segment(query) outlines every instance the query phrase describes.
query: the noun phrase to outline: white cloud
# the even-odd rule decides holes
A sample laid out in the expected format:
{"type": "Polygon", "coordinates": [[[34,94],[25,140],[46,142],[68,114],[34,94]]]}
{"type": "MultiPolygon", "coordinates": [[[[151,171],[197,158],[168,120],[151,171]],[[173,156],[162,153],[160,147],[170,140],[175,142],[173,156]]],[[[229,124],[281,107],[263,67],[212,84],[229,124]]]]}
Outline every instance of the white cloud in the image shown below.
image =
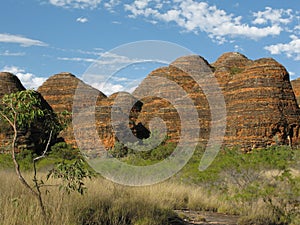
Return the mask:
{"type": "Polygon", "coordinates": [[[5,51],[1,53],[0,52],[0,56],[23,56],[26,54],[23,52],[11,52],[8,50],[5,51]]]}
{"type": "Polygon", "coordinates": [[[88,54],[92,55],[101,56],[97,59],[98,58],[93,58],[73,57],[59,57],[56,59],[60,60],[67,61],[84,62],[95,63],[100,66],[105,65],[111,65],[118,66],[124,64],[140,62],[148,61],[147,60],[137,59],[131,59],[125,56],[123,56],[108,52],[96,52],[80,51],[80,53],[84,54],[88,54]]]}
{"type": "Polygon", "coordinates": [[[119,21],[112,21],[112,24],[117,24],[118,25],[123,24],[119,21]]]}
{"type": "Polygon", "coordinates": [[[289,71],[288,72],[289,74],[291,79],[294,79],[298,77],[295,72],[289,71]]]}
{"type": "Polygon", "coordinates": [[[286,24],[291,23],[293,19],[292,10],[293,9],[272,9],[271,7],[267,7],[266,6],[265,11],[262,11],[254,12],[253,15],[255,18],[252,23],[255,24],[266,24],[269,22],[272,24],[281,24],[279,23],[286,24]]]}
{"type": "Polygon", "coordinates": [[[116,6],[121,4],[121,1],[119,0],[109,0],[109,1],[104,3],[104,7],[111,12],[114,12],[114,9],[116,6]]]}
{"type": "Polygon", "coordinates": [[[65,57],[60,57],[56,58],[59,60],[68,61],[85,62],[89,62],[92,63],[97,61],[97,59],[88,58],[72,57],[73,58],[65,57]]]}
{"type": "Polygon", "coordinates": [[[84,17],[80,17],[76,19],[77,22],[84,23],[88,22],[88,19],[84,17]]]}
{"type": "Polygon", "coordinates": [[[108,96],[116,92],[125,91],[125,87],[120,84],[115,84],[106,82],[102,82],[100,83],[89,83],[91,86],[99,90],[104,93],[104,94],[108,96]]]}
{"type": "Polygon", "coordinates": [[[241,47],[242,46],[236,45],[234,47],[234,51],[238,52],[243,51],[245,50],[241,47]]]}
{"type": "Polygon", "coordinates": [[[207,2],[199,2],[194,0],[178,1],[177,0],[168,5],[162,1],[137,0],[132,3],[124,5],[125,10],[131,13],[128,17],[136,18],[141,16],[151,20],[168,22],[173,22],[187,31],[196,33],[203,32],[207,33],[209,37],[222,44],[229,37],[234,37],[238,36],[253,39],[257,39],[273,35],[279,35],[283,29],[278,22],[274,22],[277,18],[280,23],[288,23],[291,18],[291,10],[285,10],[287,11],[269,9],[271,12],[262,12],[255,14],[258,24],[259,18],[261,23],[263,19],[268,20],[273,22],[271,25],[267,25],[263,27],[250,26],[249,24],[241,22],[242,18],[241,16],[236,16],[214,6],[209,5],[207,2]],[[273,17],[271,17],[270,13],[278,13],[273,17]],[[156,6],[160,3],[160,7],[156,6]],[[282,17],[286,15],[289,17],[282,17]]]}
{"type": "Polygon", "coordinates": [[[300,61],[300,38],[295,35],[292,35],[290,36],[291,40],[289,43],[279,43],[274,45],[266,46],[265,49],[270,52],[270,53],[275,55],[278,54],[285,54],[287,57],[292,58],[295,60],[300,61]]]}
{"type": "Polygon", "coordinates": [[[3,33],[1,34],[0,35],[0,42],[7,43],[14,43],[19,44],[24,47],[35,46],[47,46],[47,44],[41,41],[28,38],[24,37],[20,35],[15,35],[3,33]]]}
{"type": "Polygon", "coordinates": [[[38,77],[31,73],[25,72],[25,70],[15,66],[5,66],[1,71],[13,73],[14,74],[19,78],[21,82],[26,88],[31,89],[37,89],[40,85],[41,87],[42,83],[47,79],[43,77],[38,77]]]}
{"type": "Polygon", "coordinates": [[[92,82],[88,80],[83,80],[90,85],[95,88],[99,90],[108,96],[114,93],[124,91],[131,93],[137,88],[140,83],[141,83],[142,79],[138,79],[132,80],[125,77],[111,77],[109,80],[101,82],[92,82]]]}
{"type": "Polygon", "coordinates": [[[49,0],[49,3],[56,6],[60,7],[69,8],[85,9],[89,8],[90,9],[94,9],[98,7],[100,5],[101,1],[102,0],[49,0]]]}

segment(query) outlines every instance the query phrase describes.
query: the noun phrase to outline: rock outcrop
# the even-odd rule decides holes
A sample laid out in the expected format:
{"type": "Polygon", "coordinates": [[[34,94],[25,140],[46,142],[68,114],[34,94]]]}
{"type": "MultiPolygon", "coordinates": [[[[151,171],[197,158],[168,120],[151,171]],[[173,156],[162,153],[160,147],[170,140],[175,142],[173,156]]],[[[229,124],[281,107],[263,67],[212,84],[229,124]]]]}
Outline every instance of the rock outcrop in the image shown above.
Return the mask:
{"type": "MultiPolygon", "coordinates": [[[[83,109],[83,117],[80,123],[80,129],[82,133],[90,129],[96,129],[97,135],[106,149],[112,148],[116,140],[137,141],[136,137],[140,139],[149,137],[151,131],[157,130],[162,133],[166,130],[167,141],[177,143],[182,139],[183,130],[192,135],[183,137],[191,143],[199,143],[206,146],[210,133],[212,120],[211,107],[218,105],[218,102],[209,102],[204,90],[208,90],[213,83],[206,78],[206,74],[210,74],[216,78],[225,101],[227,114],[226,129],[223,146],[227,147],[240,146],[245,152],[255,148],[260,148],[278,144],[288,144],[293,145],[299,143],[300,133],[300,111],[295,96],[300,97],[300,80],[293,81],[294,95],[288,72],[281,64],[270,58],[251,60],[239,53],[225,53],[211,64],[199,56],[192,55],[179,58],[166,67],[159,68],[150,73],[134,91],[135,99],[128,93],[120,92],[107,97],[101,92],[86,84],[70,73],[60,73],[49,78],[38,90],[56,113],[61,113],[66,110],[75,113],[83,109]],[[190,116],[182,117],[181,112],[191,112],[190,116]],[[195,73],[202,82],[200,86],[198,80],[196,83],[195,73]],[[76,92],[76,103],[75,112],[73,106],[76,92]],[[94,117],[94,125],[87,121],[94,117]],[[78,86],[82,87],[81,91],[77,92],[78,86]],[[97,97],[89,98],[92,94],[97,97]]],[[[0,73],[0,95],[25,89],[15,76],[7,73],[0,73]]],[[[66,141],[76,147],[76,142],[72,125],[71,123],[66,130],[59,135],[66,141]]],[[[84,140],[85,144],[92,146],[97,143],[86,136],[84,140]]]]}
{"type": "Polygon", "coordinates": [[[224,143],[225,146],[240,146],[246,150],[278,144],[291,144],[299,141],[300,112],[296,102],[295,96],[289,79],[289,75],[285,68],[273,59],[269,58],[258,59],[253,61],[238,53],[225,53],[212,65],[215,69],[215,74],[223,91],[225,98],[227,110],[227,128],[224,143]]]}
{"type": "Polygon", "coordinates": [[[4,97],[3,96],[3,95],[13,93],[19,91],[25,90],[24,86],[22,84],[18,78],[18,77],[11,73],[7,72],[0,72],[0,98],[4,97]]]}
{"type": "MultiPolygon", "coordinates": [[[[78,85],[82,86],[85,93],[81,93],[77,96],[77,103],[79,107],[85,108],[85,107],[93,104],[100,105],[99,101],[100,102],[104,99],[106,99],[106,97],[103,93],[92,87],[86,84],[72,74],[63,72],[62,73],[56,74],[47,79],[37,90],[44,98],[49,104],[57,114],[61,114],[66,111],[70,114],[69,118],[65,118],[70,120],[65,130],[60,133],[60,137],[67,143],[73,145],[71,146],[77,147],[76,141],[74,136],[72,123],[71,120],[71,114],[73,110],[73,104],[74,98],[78,85]],[[83,94],[88,96],[89,92],[98,96],[96,103],[92,102],[93,100],[90,98],[84,98],[80,94],[83,94]]],[[[103,129],[100,133],[100,137],[107,137],[111,131],[103,129]]],[[[108,122],[105,126],[109,126],[108,122]]],[[[85,125],[85,123],[82,124],[85,125]]]]}
{"type": "MultiPolygon", "coordinates": [[[[172,96],[178,96],[178,88],[172,88],[169,81],[174,82],[188,94],[185,96],[191,99],[197,111],[199,119],[198,124],[190,124],[189,128],[191,133],[199,126],[200,128],[200,134],[197,140],[189,140],[192,142],[197,141],[204,145],[207,143],[211,123],[210,106],[204,93],[201,88],[189,74],[197,70],[199,74],[212,73],[217,79],[225,99],[227,114],[227,123],[223,146],[228,147],[238,146],[246,152],[254,148],[261,148],[278,144],[294,145],[299,143],[300,113],[290,81],[288,72],[281,64],[270,58],[266,58],[255,60],[251,60],[239,53],[225,53],[214,63],[210,65],[202,58],[198,56],[192,56],[182,57],[174,61],[170,66],[160,68],[152,72],[139,86],[134,93],[150,93],[154,96],[145,97],[140,100],[143,104],[135,123],[140,123],[150,130],[149,123],[155,116],[163,119],[168,131],[168,141],[174,142],[178,142],[181,135],[181,125],[188,121],[182,121],[175,106],[167,100],[172,96]],[[152,77],[166,78],[161,80],[150,79],[152,77]]],[[[175,105],[180,108],[184,106],[177,97],[175,105]]],[[[200,84],[209,88],[210,82],[200,84]]],[[[191,106],[184,105],[185,109],[189,111],[191,106]]],[[[218,104],[213,102],[211,104],[218,104]]]]}
{"type": "Polygon", "coordinates": [[[196,67],[203,71],[208,71],[212,74],[212,69],[208,63],[202,58],[198,56],[186,56],[178,59],[172,63],[167,67],[160,68],[151,72],[133,93],[144,93],[147,97],[141,99],[143,105],[137,121],[150,129],[149,122],[154,118],[158,117],[163,120],[167,129],[167,142],[178,142],[182,138],[186,139],[185,142],[199,142],[205,145],[209,135],[210,113],[207,100],[202,90],[188,72],[188,70],[196,67]],[[187,133],[192,134],[187,137],[182,137],[182,129],[187,129],[187,133]],[[179,115],[180,111],[191,113],[191,115],[185,116],[183,114],[179,115]],[[194,136],[195,132],[200,134],[198,136],[194,136]],[[147,96],[149,92],[151,95],[147,96]],[[194,117],[192,114],[194,111],[194,117]]]}

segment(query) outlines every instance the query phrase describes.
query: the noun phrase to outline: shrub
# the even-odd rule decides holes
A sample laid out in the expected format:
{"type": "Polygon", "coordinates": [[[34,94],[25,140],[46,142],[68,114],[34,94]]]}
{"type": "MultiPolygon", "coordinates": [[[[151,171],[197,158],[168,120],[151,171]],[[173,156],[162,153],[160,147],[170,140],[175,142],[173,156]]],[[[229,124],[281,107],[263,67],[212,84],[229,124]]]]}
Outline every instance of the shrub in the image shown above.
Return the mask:
{"type": "Polygon", "coordinates": [[[59,159],[72,160],[77,158],[81,158],[81,155],[79,150],[74,148],[70,145],[64,142],[61,142],[57,143],[51,147],[51,151],[49,154],[50,157],[53,157],[59,159]]]}

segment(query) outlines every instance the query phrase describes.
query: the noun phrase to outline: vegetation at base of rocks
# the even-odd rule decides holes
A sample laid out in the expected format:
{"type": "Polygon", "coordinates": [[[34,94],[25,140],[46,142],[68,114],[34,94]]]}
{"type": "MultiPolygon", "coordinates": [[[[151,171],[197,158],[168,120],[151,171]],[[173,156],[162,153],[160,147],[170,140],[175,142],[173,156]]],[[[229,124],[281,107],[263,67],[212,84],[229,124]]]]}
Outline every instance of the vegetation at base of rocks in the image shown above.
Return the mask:
{"type": "MultiPolygon", "coordinates": [[[[196,210],[210,210],[223,213],[236,214],[241,216],[240,224],[298,224],[300,219],[300,153],[299,149],[293,149],[287,146],[274,146],[269,148],[254,150],[249,153],[243,153],[239,148],[221,150],[209,168],[204,171],[198,171],[200,160],[204,152],[204,148],[198,147],[193,156],[184,168],[171,179],[172,182],[178,182],[189,187],[201,187],[205,191],[208,198],[215,197],[215,201],[209,202],[202,199],[198,202],[190,202],[188,197],[187,203],[184,207],[196,210]]],[[[114,151],[118,153],[116,156],[127,163],[138,165],[147,165],[152,164],[169,156],[175,147],[165,143],[148,152],[135,152],[118,143],[114,151]],[[154,153],[163,156],[162,158],[153,157],[154,153]]]]}
{"type": "Polygon", "coordinates": [[[150,140],[160,140],[159,133],[157,132],[152,132],[149,138],[144,139],[140,142],[132,143],[128,143],[124,144],[117,141],[112,149],[111,148],[108,152],[111,156],[119,159],[129,164],[140,166],[149,165],[154,164],[165,159],[170,156],[176,147],[176,144],[172,142],[167,142],[168,138],[163,139],[161,143],[156,143],[150,140]],[[139,151],[133,150],[134,149],[139,149],[139,151]]]}
{"type": "Polygon", "coordinates": [[[149,151],[135,151],[124,146],[124,145],[117,142],[117,143],[113,149],[108,152],[114,157],[118,158],[123,161],[129,164],[138,165],[136,166],[150,165],[158,162],[166,158],[171,155],[172,151],[173,153],[175,144],[173,143],[166,143],[155,148],[149,151]]]}
{"type": "Polygon", "coordinates": [[[198,171],[199,163],[203,150],[199,149],[187,165],[177,176],[184,183],[196,184],[204,187],[219,196],[226,204],[216,209],[217,211],[222,212],[241,215],[241,224],[296,224],[300,217],[300,166],[299,168],[300,153],[298,149],[294,149],[284,146],[279,146],[261,150],[256,150],[246,154],[237,149],[227,149],[220,152],[212,164],[206,171],[202,172],[198,171]]]}
{"type": "MultiPolygon", "coordinates": [[[[209,168],[201,173],[198,169],[200,160],[205,149],[199,147],[187,165],[175,176],[160,184],[143,187],[127,187],[115,184],[100,177],[93,178],[84,182],[88,190],[84,196],[71,194],[62,196],[60,192],[52,192],[52,187],[48,188],[51,194],[42,193],[47,203],[47,212],[54,224],[106,224],[110,225],[119,224],[172,224],[171,221],[181,221],[190,219],[185,217],[181,219],[172,211],[177,209],[206,210],[229,214],[235,214],[240,216],[239,224],[244,225],[248,224],[283,225],[290,224],[294,225],[299,224],[300,216],[300,153],[298,149],[292,149],[288,147],[280,146],[255,151],[246,154],[237,149],[227,149],[220,151],[217,157],[209,168]]],[[[4,210],[0,214],[0,220],[5,220],[4,224],[14,224],[22,218],[27,219],[25,213],[35,212],[37,205],[29,206],[30,196],[22,191],[20,187],[16,186],[16,190],[0,190],[0,207],[4,210]],[[10,207],[14,207],[14,215],[10,215],[10,207]]],[[[70,158],[72,147],[61,143],[53,147],[47,158],[59,161],[58,158],[64,156],[69,159],[61,160],[68,163],[80,156],[76,154],[70,158]]],[[[1,184],[12,185],[8,175],[3,172],[0,178],[1,184]]],[[[34,224],[43,224],[36,213],[30,217],[34,224]]],[[[49,183],[57,187],[62,181],[50,178],[49,183]]],[[[154,163],[149,158],[151,154],[144,158],[143,164],[154,163]]],[[[42,163],[39,169],[44,172],[43,166],[50,166],[42,163]]],[[[119,159],[125,161],[131,159],[127,156],[119,159]]],[[[27,155],[23,160],[27,161],[27,155]]],[[[159,148],[164,149],[167,145],[159,148]]],[[[133,155],[136,159],[140,157],[133,155]]]]}

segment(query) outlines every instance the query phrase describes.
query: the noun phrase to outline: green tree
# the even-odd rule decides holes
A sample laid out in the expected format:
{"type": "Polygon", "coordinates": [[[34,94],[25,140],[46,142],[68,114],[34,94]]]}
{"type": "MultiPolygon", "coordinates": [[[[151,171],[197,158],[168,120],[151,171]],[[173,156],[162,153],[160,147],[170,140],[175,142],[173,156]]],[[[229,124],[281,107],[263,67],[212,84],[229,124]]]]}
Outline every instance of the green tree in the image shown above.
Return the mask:
{"type": "MultiPolygon", "coordinates": [[[[65,119],[69,117],[69,113],[64,112],[60,118],[52,111],[50,107],[45,107],[43,100],[38,92],[31,90],[25,90],[18,92],[4,95],[0,103],[0,118],[5,122],[9,124],[13,131],[13,136],[11,146],[11,153],[15,171],[20,181],[26,188],[38,201],[41,212],[47,224],[47,216],[44,203],[42,198],[41,189],[44,185],[44,180],[38,180],[37,175],[36,163],[41,159],[45,157],[50,145],[52,139],[54,139],[61,130],[66,126],[67,122],[65,119]],[[30,129],[32,126],[36,126],[36,124],[41,125],[43,129],[41,136],[43,137],[42,143],[44,144],[44,148],[40,155],[33,159],[33,168],[34,172],[33,179],[33,188],[24,177],[20,169],[20,165],[16,156],[19,151],[18,146],[18,134],[22,131],[30,129]]],[[[90,172],[84,166],[82,159],[77,162],[73,162],[70,166],[63,163],[58,164],[56,169],[50,170],[47,178],[51,177],[56,178],[61,178],[64,182],[59,188],[63,188],[69,192],[74,190],[82,194],[84,189],[84,185],[82,181],[84,178],[91,177],[90,172]]]]}
{"type": "Polygon", "coordinates": [[[40,159],[44,157],[46,152],[48,149],[51,140],[54,134],[57,134],[62,128],[57,119],[52,111],[44,107],[43,107],[40,95],[36,92],[32,90],[26,90],[22,91],[9,94],[3,96],[0,106],[0,115],[3,120],[9,124],[13,131],[13,136],[11,146],[11,152],[12,158],[14,165],[16,174],[21,182],[37,199],[39,203],[43,215],[46,219],[46,213],[41,194],[40,190],[40,186],[36,178],[36,170],[35,163],[40,159]],[[35,186],[31,187],[24,177],[21,172],[19,163],[17,160],[16,156],[18,149],[17,143],[18,135],[21,131],[29,129],[33,124],[43,121],[44,135],[48,135],[48,140],[46,144],[45,149],[42,155],[34,159],[34,180],[35,186]]]}

